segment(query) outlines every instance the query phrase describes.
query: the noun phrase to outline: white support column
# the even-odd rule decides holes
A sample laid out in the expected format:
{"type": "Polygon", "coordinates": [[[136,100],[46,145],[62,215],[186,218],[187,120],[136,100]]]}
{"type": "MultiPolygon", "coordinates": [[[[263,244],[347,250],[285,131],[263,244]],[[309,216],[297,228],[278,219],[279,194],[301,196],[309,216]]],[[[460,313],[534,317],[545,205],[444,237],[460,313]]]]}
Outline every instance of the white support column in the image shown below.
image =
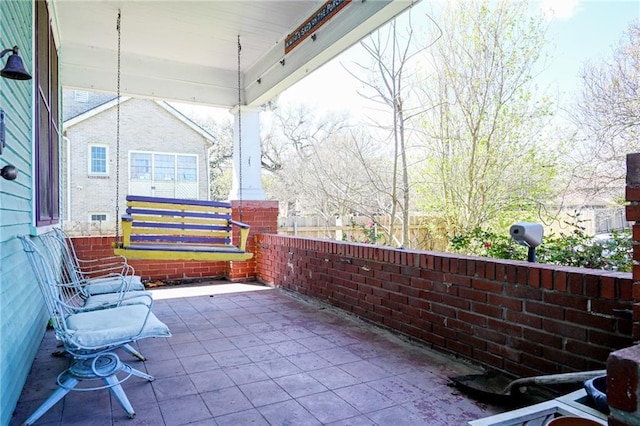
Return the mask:
{"type": "Polygon", "coordinates": [[[233,155],[233,175],[231,191],[229,195],[229,200],[266,200],[266,195],[263,188],[261,178],[261,154],[259,108],[242,107],[239,115],[237,107],[230,111],[234,116],[233,155]]]}

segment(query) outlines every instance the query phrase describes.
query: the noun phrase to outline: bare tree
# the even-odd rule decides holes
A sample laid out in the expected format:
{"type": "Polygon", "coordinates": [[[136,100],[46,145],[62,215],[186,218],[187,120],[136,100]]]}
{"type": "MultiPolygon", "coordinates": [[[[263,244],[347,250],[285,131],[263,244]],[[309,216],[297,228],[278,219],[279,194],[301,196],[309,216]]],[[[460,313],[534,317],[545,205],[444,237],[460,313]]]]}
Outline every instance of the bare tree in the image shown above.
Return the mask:
{"type": "Polygon", "coordinates": [[[587,160],[580,166],[581,177],[590,180],[592,187],[610,190],[612,185],[624,179],[625,172],[624,165],[626,154],[640,149],[640,21],[636,20],[628,28],[608,59],[585,64],[581,74],[582,90],[577,100],[572,118],[580,132],[584,156],[587,160]]]}
{"type": "Polygon", "coordinates": [[[365,86],[365,90],[358,93],[360,95],[381,105],[391,113],[391,125],[387,127],[393,142],[393,167],[391,176],[392,200],[390,231],[392,236],[398,208],[401,212],[402,236],[398,243],[401,247],[409,242],[410,187],[409,176],[409,167],[407,155],[408,123],[416,111],[408,107],[406,100],[411,87],[408,83],[412,80],[408,63],[426,47],[416,47],[413,41],[414,35],[410,20],[405,33],[401,35],[398,31],[398,22],[394,19],[388,26],[376,32],[368,39],[360,43],[372,60],[373,65],[355,64],[358,72],[347,70],[352,76],[365,86]]]}
{"type": "Polygon", "coordinates": [[[208,151],[209,161],[210,197],[215,200],[222,200],[228,197],[231,185],[231,177],[230,172],[233,153],[233,123],[229,120],[219,120],[209,119],[202,122],[201,126],[207,130],[214,138],[213,144],[208,151]]]}
{"type": "MultiPolygon", "coordinates": [[[[325,223],[333,223],[336,216],[358,215],[369,217],[373,223],[378,215],[390,213],[392,206],[391,170],[389,157],[383,145],[374,140],[365,128],[348,126],[348,117],[332,115],[315,114],[308,105],[296,105],[276,109],[271,120],[273,127],[263,137],[263,161],[266,156],[272,164],[266,186],[268,193],[287,205],[289,211],[314,214],[324,218],[325,223]]],[[[378,229],[386,235],[381,240],[392,241],[392,230],[381,225],[378,229]]],[[[334,237],[328,233],[326,237],[334,237]]]]}
{"type": "Polygon", "coordinates": [[[308,171],[310,162],[317,156],[316,152],[338,134],[347,130],[348,122],[346,117],[330,114],[318,114],[307,104],[278,106],[273,112],[262,136],[262,166],[271,174],[267,178],[267,191],[288,206],[288,210],[308,212],[312,211],[327,217],[335,215],[336,207],[328,204],[320,195],[323,186],[318,186],[308,171]]]}

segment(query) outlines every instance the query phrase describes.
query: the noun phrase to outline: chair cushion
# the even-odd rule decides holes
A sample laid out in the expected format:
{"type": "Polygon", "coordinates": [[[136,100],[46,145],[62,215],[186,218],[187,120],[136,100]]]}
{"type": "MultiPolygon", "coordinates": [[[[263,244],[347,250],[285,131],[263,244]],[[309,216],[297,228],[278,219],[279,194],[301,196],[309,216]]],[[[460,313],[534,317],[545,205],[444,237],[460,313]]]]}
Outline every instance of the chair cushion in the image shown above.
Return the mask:
{"type": "MultiPolygon", "coordinates": [[[[104,294],[99,294],[93,295],[87,298],[83,306],[85,308],[94,309],[106,304],[114,304],[119,302],[121,294],[119,293],[108,293],[104,294]]],[[[144,291],[133,291],[125,293],[119,305],[142,304],[151,305],[152,301],[151,293],[144,291]]]]}
{"type": "Polygon", "coordinates": [[[97,349],[127,343],[149,337],[170,337],[171,333],[166,325],[159,320],[153,313],[149,313],[149,306],[139,304],[79,313],[68,316],[66,321],[68,336],[64,336],[67,343],[76,346],[81,349],[97,349]],[[143,323],[148,312],[149,314],[146,324],[143,323]]]}
{"type": "MultiPolygon", "coordinates": [[[[115,293],[120,291],[123,283],[123,279],[119,277],[106,277],[102,278],[97,278],[89,281],[85,288],[88,294],[93,295],[109,293],[115,293]]],[[[135,275],[133,276],[129,276],[124,278],[125,281],[129,280],[129,286],[128,291],[140,291],[145,289],[140,277],[135,275]]]]}

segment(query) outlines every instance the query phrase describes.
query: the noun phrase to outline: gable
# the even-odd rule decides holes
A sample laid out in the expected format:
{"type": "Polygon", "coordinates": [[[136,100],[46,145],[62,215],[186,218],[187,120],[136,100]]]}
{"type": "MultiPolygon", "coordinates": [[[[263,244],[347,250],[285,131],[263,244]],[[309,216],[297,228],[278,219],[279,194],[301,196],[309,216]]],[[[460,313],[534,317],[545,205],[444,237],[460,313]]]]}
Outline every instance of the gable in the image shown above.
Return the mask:
{"type": "MultiPolygon", "coordinates": [[[[128,133],[144,130],[147,139],[154,140],[165,140],[171,138],[179,138],[184,141],[197,140],[209,143],[214,143],[214,137],[201,127],[165,102],[147,99],[131,98],[122,98],[120,102],[120,124],[121,140],[128,133]]],[[[78,129],[94,128],[94,133],[110,134],[109,140],[115,138],[114,130],[118,120],[117,101],[112,100],[64,122],[64,129],[71,134],[77,134],[78,129]]]]}

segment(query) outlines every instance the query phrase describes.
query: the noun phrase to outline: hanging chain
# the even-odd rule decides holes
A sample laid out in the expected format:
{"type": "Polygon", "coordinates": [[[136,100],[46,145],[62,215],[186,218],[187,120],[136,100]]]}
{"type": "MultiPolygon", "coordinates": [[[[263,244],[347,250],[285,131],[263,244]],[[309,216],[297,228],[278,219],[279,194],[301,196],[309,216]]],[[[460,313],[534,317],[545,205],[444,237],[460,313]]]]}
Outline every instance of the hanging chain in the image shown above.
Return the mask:
{"type": "Polygon", "coordinates": [[[120,246],[119,235],[119,226],[120,222],[119,211],[119,201],[120,197],[119,195],[120,173],[120,103],[121,81],[121,11],[118,9],[117,24],[117,91],[116,118],[116,187],[115,220],[115,245],[120,246]]]}
{"type": "Polygon", "coordinates": [[[238,35],[237,40],[237,71],[238,105],[238,145],[239,167],[239,190],[240,212],[240,222],[244,221],[243,220],[243,186],[242,145],[242,131],[241,96],[241,65],[240,61],[241,51],[240,35],[238,35]]]}

